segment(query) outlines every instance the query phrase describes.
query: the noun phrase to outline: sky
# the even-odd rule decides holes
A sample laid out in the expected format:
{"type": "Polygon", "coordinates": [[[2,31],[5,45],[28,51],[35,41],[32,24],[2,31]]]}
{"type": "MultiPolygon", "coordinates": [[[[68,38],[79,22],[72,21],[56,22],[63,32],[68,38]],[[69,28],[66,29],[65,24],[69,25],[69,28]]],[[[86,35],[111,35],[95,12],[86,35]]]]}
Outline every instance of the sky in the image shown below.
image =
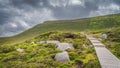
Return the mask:
{"type": "Polygon", "coordinates": [[[45,22],[43,21],[54,20],[76,19],[88,17],[100,16],[101,15],[113,14],[120,13],[120,0],[0,0],[0,37],[12,36],[24,31],[36,25],[45,22]]]}

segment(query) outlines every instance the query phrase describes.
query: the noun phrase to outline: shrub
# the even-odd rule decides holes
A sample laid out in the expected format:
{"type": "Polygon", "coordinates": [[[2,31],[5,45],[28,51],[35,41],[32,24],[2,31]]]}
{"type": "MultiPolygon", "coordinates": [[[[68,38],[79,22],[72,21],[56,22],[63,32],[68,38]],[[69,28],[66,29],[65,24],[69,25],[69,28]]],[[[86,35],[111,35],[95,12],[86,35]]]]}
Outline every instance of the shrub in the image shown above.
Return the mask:
{"type": "Polygon", "coordinates": [[[15,50],[15,47],[12,45],[1,45],[0,48],[0,52],[3,53],[7,53],[15,50]]]}

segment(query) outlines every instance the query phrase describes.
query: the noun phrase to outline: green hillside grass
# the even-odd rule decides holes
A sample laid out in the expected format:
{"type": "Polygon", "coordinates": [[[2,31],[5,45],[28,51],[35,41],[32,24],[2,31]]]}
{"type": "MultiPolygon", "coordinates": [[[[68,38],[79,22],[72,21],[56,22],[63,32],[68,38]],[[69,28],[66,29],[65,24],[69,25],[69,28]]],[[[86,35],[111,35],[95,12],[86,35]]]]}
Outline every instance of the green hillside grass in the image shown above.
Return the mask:
{"type": "Polygon", "coordinates": [[[65,32],[58,31],[60,32],[48,32],[41,34],[38,36],[32,39],[27,40],[24,42],[18,44],[12,45],[1,45],[0,48],[0,68],[100,68],[100,65],[94,49],[95,48],[89,48],[89,44],[90,46],[91,44],[88,39],[85,38],[85,36],[80,34],[80,32],[65,32]],[[44,41],[42,40],[57,40],[61,42],[71,43],[75,49],[73,50],[70,49],[66,50],[68,53],[70,58],[70,62],[63,63],[58,61],[55,61],[54,58],[57,53],[61,53],[61,51],[56,49],[55,46],[55,44],[50,44],[42,43],[44,44],[39,44],[40,41],[44,41]],[[25,50],[23,52],[19,52],[15,49],[19,49],[17,48],[21,48],[25,50]],[[35,43],[30,43],[33,42],[35,43]]]}
{"type": "Polygon", "coordinates": [[[62,31],[74,31],[72,32],[79,31],[77,32],[82,31],[91,30],[95,31],[93,30],[99,30],[115,27],[119,27],[120,25],[120,14],[116,14],[112,15],[102,16],[90,18],[86,18],[74,20],[67,20],[51,21],[46,21],[45,23],[41,24],[38,25],[22,33],[12,37],[8,37],[0,38],[0,42],[1,46],[3,44],[13,44],[25,41],[25,40],[36,37],[37,36],[42,33],[49,31],[59,31],[57,30],[62,31]]]}

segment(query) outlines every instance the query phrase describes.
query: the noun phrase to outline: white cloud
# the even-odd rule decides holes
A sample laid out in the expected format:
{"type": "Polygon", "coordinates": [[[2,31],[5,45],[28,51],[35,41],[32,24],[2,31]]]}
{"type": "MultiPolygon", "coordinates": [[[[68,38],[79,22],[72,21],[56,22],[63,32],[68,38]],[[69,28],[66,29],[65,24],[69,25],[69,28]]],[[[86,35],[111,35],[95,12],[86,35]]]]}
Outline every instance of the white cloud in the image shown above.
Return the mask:
{"type": "Polygon", "coordinates": [[[11,27],[16,28],[18,26],[14,23],[10,23],[11,25],[11,27]]]}
{"type": "Polygon", "coordinates": [[[91,12],[89,16],[90,17],[94,16],[105,15],[110,14],[119,13],[120,9],[120,6],[116,4],[112,3],[108,5],[103,4],[105,5],[100,5],[98,8],[98,10],[94,11],[91,12]]]}
{"type": "Polygon", "coordinates": [[[82,0],[49,0],[50,5],[54,7],[64,7],[73,5],[77,5],[84,6],[84,1],[82,0]]]}
{"type": "Polygon", "coordinates": [[[30,27],[25,21],[19,20],[19,23],[24,27],[27,29],[27,28],[31,28],[30,27]]]}
{"type": "Polygon", "coordinates": [[[73,5],[82,5],[83,4],[81,0],[70,0],[70,3],[73,5]]]}
{"type": "Polygon", "coordinates": [[[120,10],[120,6],[116,4],[112,3],[112,4],[106,6],[104,5],[99,6],[99,9],[102,10],[120,10]]]}
{"type": "Polygon", "coordinates": [[[50,5],[54,7],[62,7],[60,6],[65,7],[68,5],[69,0],[49,0],[50,5]]]}

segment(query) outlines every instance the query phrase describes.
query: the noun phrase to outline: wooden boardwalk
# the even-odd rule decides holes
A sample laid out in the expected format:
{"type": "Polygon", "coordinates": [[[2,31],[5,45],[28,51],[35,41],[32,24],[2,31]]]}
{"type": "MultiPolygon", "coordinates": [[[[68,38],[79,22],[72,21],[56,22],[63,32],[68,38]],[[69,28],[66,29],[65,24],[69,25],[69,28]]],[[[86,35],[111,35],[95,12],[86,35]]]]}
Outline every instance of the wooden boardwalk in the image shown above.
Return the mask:
{"type": "Polygon", "coordinates": [[[99,60],[100,64],[102,68],[120,68],[120,60],[115,56],[106,48],[104,46],[104,44],[103,44],[95,38],[91,36],[86,35],[86,36],[94,46],[96,51],[97,56],[99,60]]]}

